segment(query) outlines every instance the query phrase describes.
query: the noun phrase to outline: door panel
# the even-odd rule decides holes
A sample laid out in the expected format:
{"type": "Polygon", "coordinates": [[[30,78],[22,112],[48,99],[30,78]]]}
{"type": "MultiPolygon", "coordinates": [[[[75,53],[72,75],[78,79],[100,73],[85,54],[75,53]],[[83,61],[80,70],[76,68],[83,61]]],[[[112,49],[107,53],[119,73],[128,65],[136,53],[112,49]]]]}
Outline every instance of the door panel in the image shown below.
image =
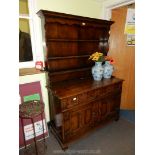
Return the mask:
{"type": "Polygon", "coordinates": [[[80,126],[81,118],[80,120],[81,116],[80,117],[81,113],[79,112],[73,112],[72,111],[70,120],[71,126],[71,130],[72,132],[76,132],[80,127],[80,126]]]}
{"type": "Polygon", "coordinates": [[[101,100],[94,102],[92,107],[93,109],[92,116],[93,118],[92,117],[93,121],[93,125],[95,126],[99,123],[105,119],[108,111],[107,110],[107,102],[104,98],[104,102],[101,100]]]}
{"type": "Polygon", "coordinates": [[[90,123],[91,123],[92,117],[92,108],[87,108],[89,109],[84,110],[84,121],[85,119],[84,124],[86,125],[90,123]]]}
{"type": "Polygon", "coordinates": [[[66,142],[68,140],[72,137],[79,135],[83,132],[84,132],[89,129],[92,125],[92,104],[88,104],[88,105],[81,106],[79,109],[79,107],[72,109],[74,110],[69,110],[63,114],[64,116],[64,128],[63,126],[64,130],[63,130],[64,132],[64,136],[65,134],[64,138],[66,142]]]}
{"type": "Polygon", "coordinates": [[[93,124],[94,126],[98,124],[99,120],[99,112],[98,111],[99,107],[99,103],[97,102],[93,102],[92,106],[93,110],[92,114],[93,124]]]}
{"type": "Polygon", "coordinates": [[[104,120],[107,114],[107,104],[104,100],[104,102],[101,101],[99,104],[99,112],[100,120],[99,118],[100,121],[104,120]]]}
{"type": "Polygon", "coordinates": [[[110,55],[114,58],[116,62],[114,66],[115,68],[114,73],[113,75],[120,78],[124,79],[122,90],[121,107],[123,109],[134,109],[135,107],[135,47],[133,46],[127,46],[126,41],[126,37],[128,37],[124,34],[124,30],[126,19],[126,17],[128,6],[124,6],[126,7],[122,7],[115,9],[112,10],[112,18],[111,20],[115,22],[111,27],[110,36],[110,46],[109,55],[110,55]]]}

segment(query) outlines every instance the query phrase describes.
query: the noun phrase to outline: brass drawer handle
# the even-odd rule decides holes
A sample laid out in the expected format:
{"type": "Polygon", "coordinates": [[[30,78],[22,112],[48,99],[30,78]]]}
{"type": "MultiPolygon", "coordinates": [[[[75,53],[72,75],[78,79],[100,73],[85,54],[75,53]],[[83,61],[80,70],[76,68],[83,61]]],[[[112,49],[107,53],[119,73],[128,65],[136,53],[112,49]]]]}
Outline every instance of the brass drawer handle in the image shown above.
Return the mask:
{"type": "Polygon", "coordinates": [[[82,26],[85,26],[87,24],[84,22],[82,22],[82,26]]]}
{"type": "Polygon", "coordinates": [[[71,100],[76,101],[78,99],[75,97],[71,100]]]}

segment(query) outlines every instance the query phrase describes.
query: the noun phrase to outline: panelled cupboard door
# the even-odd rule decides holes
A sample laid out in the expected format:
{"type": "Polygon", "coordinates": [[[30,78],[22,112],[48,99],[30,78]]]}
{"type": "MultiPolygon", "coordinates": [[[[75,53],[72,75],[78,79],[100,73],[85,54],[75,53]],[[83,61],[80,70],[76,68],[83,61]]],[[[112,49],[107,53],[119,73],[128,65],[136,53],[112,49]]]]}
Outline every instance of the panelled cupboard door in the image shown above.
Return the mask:
{"type": "Polygon", "coordinates": [[[117,92],[117,93],[106,96],[104,99],[100,99],[87,104],[82,106],[73,108],[64,112],[63,113],[63,126],[62,133],[64,142],[68,142],[73,139],[77,139],[76,138],[92,128],[98,125],[102,122],[104,122],[107,118],[111,118],[115,117],[116,119],[120,116],[117,115],[119,111],[120,102],[121,96],[120,92],[117,92]]]}
{"type": "Polygon", "coordinates": [[[79,108],[79,107],[76,108],[63,113],[64,117],[63,116],[64,120],[64,124],[63,128],[65,129],[63,129],[64,135],[64,141],[68,141],[71,137],[74,137],[81,134],[87,130],[92,126],[92,104],[88,104],[88,105],[83,106],[79,108]]]}
{"type": "Polygon", "coordinates": [[[93,126],[96,126],[97,125],[106,118],[107,114],[107,102],[105,99],[104,101],[101,100],[93,102],[92,106],[93,110],[92,115],[93,122],[93,126]]]}
{"type": "Polygon", "coordinates": [[[127,46],[126,40],[128,35],[124,34],[125,23],[126,21],[126,16],[128,7],[126,6],[124,7],[122,7],[115,9],[112,10],[112,20],[116,22],[111,26],[110,37],[110,46],[109,55],[113,57],[114,58],[116,63],[114,64],[115,70],[114,68],[114,73],[113,75],[119,78],[124,79],[122,90],[121,107],[123,109],[134,109],[135,107],[135,47],[133,46],[127,46]]]}
{"type": "Polygon", "coordinates": [[[99,103],[99,122],[104,120],[107,114],[107,103],[101,100],[99,103]]]}

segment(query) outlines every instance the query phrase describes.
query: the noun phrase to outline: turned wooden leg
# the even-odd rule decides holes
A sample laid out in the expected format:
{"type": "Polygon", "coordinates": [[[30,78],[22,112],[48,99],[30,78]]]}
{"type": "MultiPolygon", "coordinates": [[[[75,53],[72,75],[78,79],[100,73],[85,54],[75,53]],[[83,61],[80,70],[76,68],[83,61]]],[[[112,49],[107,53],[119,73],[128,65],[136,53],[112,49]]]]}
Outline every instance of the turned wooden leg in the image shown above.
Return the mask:
{"type": "Polygon", "coordinates": [[[68,145],[63,143],[63,142],[58,135],[57,135],[55,130],[53,126],[52,125],[50,130],[51,132],[57,140],[60,145],[63,151],[64,149],[64,152],[67,148],[68,150],[68,145]]]}

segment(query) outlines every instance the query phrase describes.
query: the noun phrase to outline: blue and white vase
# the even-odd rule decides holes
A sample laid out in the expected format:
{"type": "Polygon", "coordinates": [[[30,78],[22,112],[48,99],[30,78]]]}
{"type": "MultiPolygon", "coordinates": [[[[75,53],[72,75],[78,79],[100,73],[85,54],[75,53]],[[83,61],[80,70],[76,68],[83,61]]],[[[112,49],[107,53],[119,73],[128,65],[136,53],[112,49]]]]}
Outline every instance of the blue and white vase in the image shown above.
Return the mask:
{"type": "Polygon", "coordinates": [[[105,61],[105,64],[103,66],[104,71],[103,72],[103,78],[107,78],[105,79],[110,78],[111,78],[114,68],[113,65],[111,65],[109,61],[105,61]]]}
{"type": "Polygon", "coordinates": [[[95,66],[92,67],[92,74],[95,81],[100,81],[102,79],[103,73],[103,69],[102,62],[95,62],[95,66]]]}

